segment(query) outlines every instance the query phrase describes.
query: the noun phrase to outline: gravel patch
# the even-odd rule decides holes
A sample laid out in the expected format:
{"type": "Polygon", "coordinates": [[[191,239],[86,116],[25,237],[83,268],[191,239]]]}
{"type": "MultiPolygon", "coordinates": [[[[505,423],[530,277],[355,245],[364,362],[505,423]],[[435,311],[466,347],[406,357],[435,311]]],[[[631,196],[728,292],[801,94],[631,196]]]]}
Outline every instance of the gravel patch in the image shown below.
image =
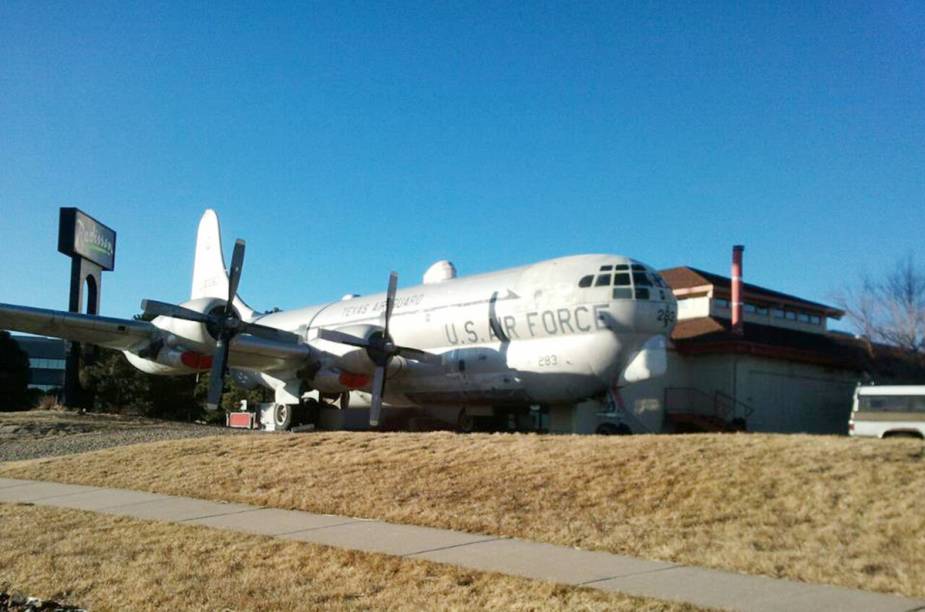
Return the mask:
{"type": "Polygon", "coordinates": [[[59,416],[47,413],[35,413],[34,418],[29,418],[30,413],[16,413],[14,417],[0,414],[0,462],[24,460],[89,452],[119,446],[185,438],[195,438],[220,435],[246,435],[253,432],[231,429],[219,426],[183,423],[123,417],[63,414],[59,416]]]}
{"type": "Polygon", "coordinates": [[[43,600],[33,597],[28,597],[16,592],[12,593],[0,592],[0,612],[87,612],[84,609],[50,600],[43,600]]]}

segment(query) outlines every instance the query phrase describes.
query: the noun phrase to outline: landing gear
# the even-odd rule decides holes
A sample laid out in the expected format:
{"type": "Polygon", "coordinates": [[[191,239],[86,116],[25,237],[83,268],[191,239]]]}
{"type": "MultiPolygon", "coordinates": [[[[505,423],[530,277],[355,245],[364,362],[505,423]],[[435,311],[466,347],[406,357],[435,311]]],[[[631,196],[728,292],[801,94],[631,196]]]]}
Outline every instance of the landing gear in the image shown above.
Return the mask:
{"type": "Polygon", "coordinates": [[[467,412],[465,408],[460,410],[457,420],[456,430],[460,433],[472,433],[475,428],[475,418],[467,412]]]}
{"type": "Polygon", "coordinates": [[[274,425],[276,430],[288,430],[292,424],[293,420],[293,408],[295,407],[287,404],[278,403],[273,406],[273,417],[274,425]]]}

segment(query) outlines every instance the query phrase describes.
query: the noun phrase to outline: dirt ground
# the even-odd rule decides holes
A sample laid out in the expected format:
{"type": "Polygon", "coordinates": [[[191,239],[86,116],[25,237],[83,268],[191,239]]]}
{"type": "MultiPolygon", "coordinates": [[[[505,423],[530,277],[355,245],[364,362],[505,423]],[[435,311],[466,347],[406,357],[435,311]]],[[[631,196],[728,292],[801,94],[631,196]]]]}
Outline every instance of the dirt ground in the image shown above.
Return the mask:
{"type": "Polygon", "coordinates": [[[171,422],[141,417],[60,411],[27,411],[23,412],[0,412],[0,462],[79,453],[116,446],[182,438],[242,433],[222,427],[180,422],[171,422]]]}

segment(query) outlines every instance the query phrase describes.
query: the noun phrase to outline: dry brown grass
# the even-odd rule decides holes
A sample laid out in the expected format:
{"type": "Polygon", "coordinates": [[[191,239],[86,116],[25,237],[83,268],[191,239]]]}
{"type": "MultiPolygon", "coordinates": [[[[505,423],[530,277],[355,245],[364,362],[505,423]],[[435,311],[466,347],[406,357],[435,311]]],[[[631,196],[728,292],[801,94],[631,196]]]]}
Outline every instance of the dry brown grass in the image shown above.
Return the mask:
{"type": "Polygon", "coordinates": [[[0,589],[13,588],[29,594],[98,610],[271,610],[328,609],[552,609],[695,610],[693,607],[487,573],[467,571],[438,564],[224,532],[201,527],[140,521],[80,511],[0,504],[0,589]]]}
{"type": "Polygon", "coordinates": [[[127,488],[353,516],[511,536],[724,569],[917,596],[925,596],[925,465],[921,442],[808,436],[736,435],[598,437],[511,435],[333,433],[202,438],[119,448],[78,456],[0,465],[0,475],[127,488]]]}

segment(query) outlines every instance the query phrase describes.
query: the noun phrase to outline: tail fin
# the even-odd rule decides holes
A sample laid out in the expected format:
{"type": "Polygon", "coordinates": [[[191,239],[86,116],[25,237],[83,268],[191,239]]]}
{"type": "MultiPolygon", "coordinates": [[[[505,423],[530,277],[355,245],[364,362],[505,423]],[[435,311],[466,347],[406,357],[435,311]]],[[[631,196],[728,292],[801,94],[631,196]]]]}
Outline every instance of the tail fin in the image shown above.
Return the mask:
{"type": "MultiPolygon", "coordinates": [[[[227,273],[223,255],[218,217],[214,210],[208,208],[201,218],[198,228],[191,293],[191,300],[204,297],[226,299],[229,289],[227,273]]],[[[253,312],[239,297],[235,295],[234,304],[241,316],[246,320],[253,316],[253,312]]]]}

